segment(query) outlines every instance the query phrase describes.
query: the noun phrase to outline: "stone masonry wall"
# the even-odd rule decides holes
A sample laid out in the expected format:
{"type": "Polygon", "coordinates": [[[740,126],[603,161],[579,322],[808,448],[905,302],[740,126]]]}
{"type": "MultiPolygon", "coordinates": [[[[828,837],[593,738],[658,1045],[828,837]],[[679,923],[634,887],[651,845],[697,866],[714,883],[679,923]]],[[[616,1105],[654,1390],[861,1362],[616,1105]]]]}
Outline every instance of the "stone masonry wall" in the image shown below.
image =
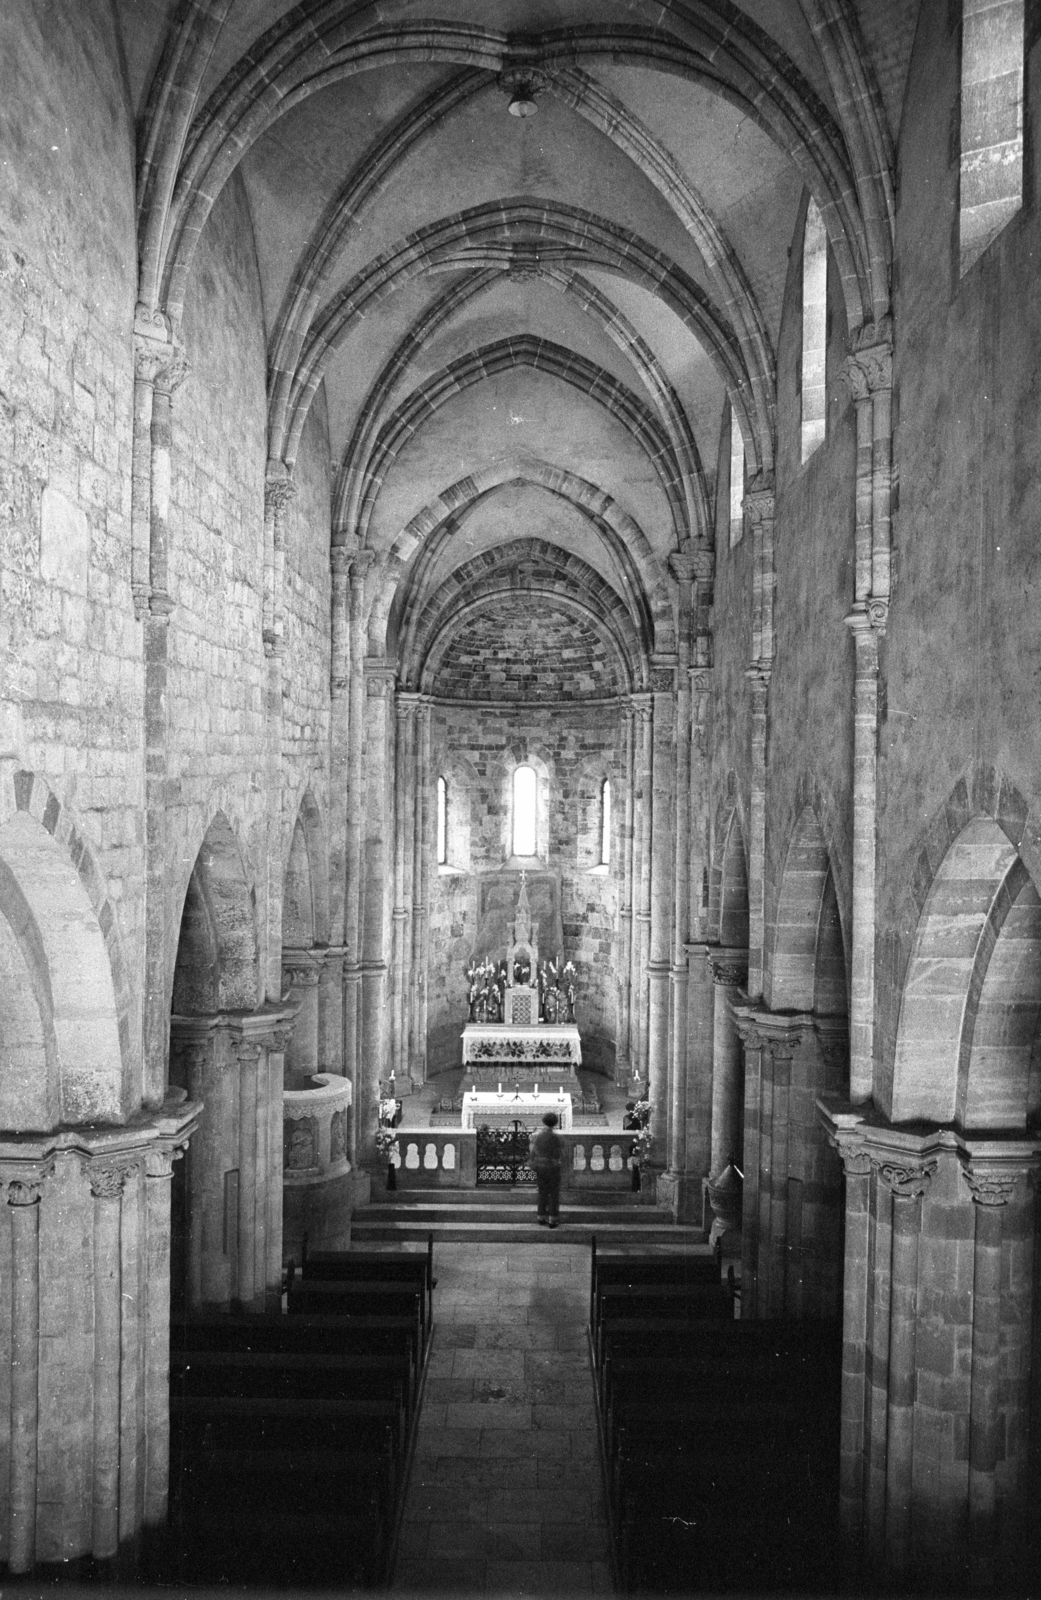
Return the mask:
{"type": "Polygon", "coordinates": [[[133,391],[132,328],[135,299],[133,133],[110,6],[99,0],[66,0],[46,8],[15,0],[0,9],[0,58],[4,63],[0,143],[6,154],[0,191],[0,761],[43,775],[98,865],[111,904],[133,999],[123,1054],[131,1098],[140,1094],[143,921],[143,783],[140,740],[143,693],[141,625],[134,620],[130,586],[130,459],[133,391]]]}

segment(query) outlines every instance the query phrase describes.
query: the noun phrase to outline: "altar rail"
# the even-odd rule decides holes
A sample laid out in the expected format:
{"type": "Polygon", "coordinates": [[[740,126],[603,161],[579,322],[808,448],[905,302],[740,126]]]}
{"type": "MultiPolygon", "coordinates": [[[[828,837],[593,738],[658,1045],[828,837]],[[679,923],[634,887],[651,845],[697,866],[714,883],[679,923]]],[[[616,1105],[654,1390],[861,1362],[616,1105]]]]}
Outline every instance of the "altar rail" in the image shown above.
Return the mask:
{"type": "MultiPolygon", "coordinates": [[[[402,1127],[396,1130],[398,1148],[394,1163],[398,1189],[456,1188],[471,1189],[477,1187],[476,1132],[457,1129],[410,1129],[402,1127]]],[[[629,1158],[633,1143],[632,1135],[599,1131],[573,1131],[559,1136],[566,1152],[562,1176],[562,1190],[631,1189],[632,1179],[629,1158]]]]}

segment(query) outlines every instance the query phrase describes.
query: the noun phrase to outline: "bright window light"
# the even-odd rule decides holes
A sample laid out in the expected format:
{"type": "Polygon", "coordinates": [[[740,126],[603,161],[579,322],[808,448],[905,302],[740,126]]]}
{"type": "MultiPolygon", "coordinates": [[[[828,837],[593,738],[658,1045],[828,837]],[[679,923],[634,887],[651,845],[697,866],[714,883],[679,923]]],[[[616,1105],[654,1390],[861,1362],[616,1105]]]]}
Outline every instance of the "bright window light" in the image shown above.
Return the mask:
{"type": "Polygon", "coordinates": [[[601,822],[600,863],[607,866],[610,861],[611,798],[611,790],[610,781],[605,779],[602,786],[601,795],[601,822]]]}
{"type": "Polygon", "coordinates": [[[516,856],[535,856],[536,848],[537,778],[533,767],[522,765],[516,768],[513,779],[513,844],[512,853],[516,856]]]}

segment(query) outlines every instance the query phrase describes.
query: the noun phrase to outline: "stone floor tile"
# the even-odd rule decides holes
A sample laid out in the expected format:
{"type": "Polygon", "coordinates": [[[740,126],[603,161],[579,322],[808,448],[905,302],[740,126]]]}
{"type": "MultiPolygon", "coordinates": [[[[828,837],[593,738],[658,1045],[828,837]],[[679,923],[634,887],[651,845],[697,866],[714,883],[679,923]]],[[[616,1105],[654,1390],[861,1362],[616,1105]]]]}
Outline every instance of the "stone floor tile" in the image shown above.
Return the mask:
{"type": "Polygon", "coordinates": [[[447,1375],[432,1376],[428,1372],[424,1392],[424,1404],[467,1402],[473,1399],[474,1382],[472,1378],[458,1378],[447,1375]]]}
{"type": "Polygon", "coordinates": [[[483,1559],[426,1559],[421,1561],[411,1560],[399,1562],[394,1581],[395,1590],[416,1594],[425,1593],[445,1596],[453,1594],[466,1595],[481,1594],[484,1590],[486,1563],[483,1559]]]}
{"type": "Polygon", "coordinates": [[[486,1430],[481,1433],[480,1455],[495,1458],[540,1458],[554,1455],[561,1459],[569,1454],[569,1436],[545,1433],[536,1438],[530,1430],[486,1430]]]}
{"type": "Polygon", "coordinates": [[[477,1379],[508,1384],[520,1384],[524,1382],[528,1370],[525,1351],[494,1351],[474,1349],[458,1350],[453,1353],[452,1371],[453,1377],[477,1379]]]}
{"type": "Polygon", "coordinates": [[[606,1530],[598,1526],[585,1526],[574,1523],[542,1523],[541,1528],[541,1559],[548,1561],[560,1561],[569,1562],[602,1560],[605,1553],[606,1543],[606,1530]]]}
{"type": "Polygon", "coordinates": [[[601,1487],[601,1468],[598,1460],[586,1462],[574,1460],[571,1456],[545,1459],[541,1452],[536,1461],[537,1474],[536,1481],[539,1488],[571,1487],[599,1491],[601,1487]]]}
{"type": "Polygon", "coordinates": [[[424,1459],[445,1455],[471,1458],[476,1456],[479,1450],[481,1435],[479,1429],[456,1429],[424,1427],[422,1415],[415,1442],[415,1455],[424,1459]]]}
{"type": "Polygon", "coordinates": [[[498,1323],[478,1324],[473,1348],[482,1349],[551,1350],[557,1348],[557,1329],[551,1326],[534,1326],[518,1318],[505,1325],[498,1323]]]}
{"type": "Polygon", "coordinates": [[[560,1429],[574,1431],[595,1425],[595,1415],[591,1401],[587,1404],[580,1405],[546,1404],[535,1403],[532,1407],[532,1426],[536,1429],[560,1429]]]}
{"type": "Polygon", "coordinates": [[[448,1427],[465,1429],[480,1428],[483,1432],[489,1430],[530,1430],[532,1423],[532,1407],[524,1402],[488,1401],[487,1402],[453,1403],[444,1408],[446,1412],[445,1422],[448,1427]]]}
{"type": "Polygon", "coordinates": [[[445,1354],[447,1351],[472,1348],[476,1334],[476,1325],[472,1322],[444,1323],[437,1319],[434,1332],[434,1350],[439,1354],[445,1354]]]}
{"type": "Polygon", "coordinates": [[[562,1594],[579,1593],[591,1593],[593,1589],[592,1563],[583,1561],[545,1561],[541,1564],[546,1581],[553,1586],[553,1592],[562,1594]]]}

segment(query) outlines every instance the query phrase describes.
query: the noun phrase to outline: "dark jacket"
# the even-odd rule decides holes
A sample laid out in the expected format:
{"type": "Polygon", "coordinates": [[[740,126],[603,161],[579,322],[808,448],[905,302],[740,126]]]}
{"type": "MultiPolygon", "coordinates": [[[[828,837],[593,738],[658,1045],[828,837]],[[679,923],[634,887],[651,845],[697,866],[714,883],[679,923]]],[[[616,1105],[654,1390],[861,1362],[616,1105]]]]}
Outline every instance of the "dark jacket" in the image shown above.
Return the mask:
{"type": "Polygon", "coordinates": [[[543,1127],[536,1135],[531,1144],[530,1157],[532,1167],[536,1170],[558,1167],[562,1164],[562,1142],[555,1129],[543,1127]]]}

